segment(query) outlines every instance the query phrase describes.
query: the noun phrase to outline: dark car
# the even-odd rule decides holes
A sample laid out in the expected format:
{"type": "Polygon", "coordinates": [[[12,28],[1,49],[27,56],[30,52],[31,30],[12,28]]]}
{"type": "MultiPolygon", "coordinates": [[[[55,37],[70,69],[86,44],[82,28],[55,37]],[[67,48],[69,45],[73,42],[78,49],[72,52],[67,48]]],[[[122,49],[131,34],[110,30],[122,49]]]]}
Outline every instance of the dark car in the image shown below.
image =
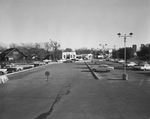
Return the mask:
{"type": "Polygon", "coordinates": [[[74,61],[79,61],[77,59],[73,58],[73,59],[70,60],[74,61]]]}
{"type": "Polygon", "coordinates": [[[17,68],[13,67],[9,68],[7,68],[7,72],[10,73],[17,72],[17,68]]]}
{"type": "Polygon", "coordinates": [[[71,63],[75,62],[71,60],[67,60],[62,63],[71,63]]]}

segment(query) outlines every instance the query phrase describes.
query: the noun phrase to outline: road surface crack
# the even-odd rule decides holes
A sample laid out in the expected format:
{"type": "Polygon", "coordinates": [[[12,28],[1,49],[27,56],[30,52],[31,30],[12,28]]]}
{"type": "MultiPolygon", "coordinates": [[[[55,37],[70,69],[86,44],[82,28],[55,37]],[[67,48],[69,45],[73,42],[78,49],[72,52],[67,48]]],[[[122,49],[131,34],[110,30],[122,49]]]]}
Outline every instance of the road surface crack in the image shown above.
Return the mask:
{"type": "Polygon", "coordinates": [[[50,116],[54,108],[55,104],[57,104],[61,99],[64,95],[68,95],[70,93],[71,85],[70,84],[66,86],[61,89],[55,99],[50,108],[47,112],[43,113],[37,117],[33,119],[45,119],[49,116],[50,116]]]}

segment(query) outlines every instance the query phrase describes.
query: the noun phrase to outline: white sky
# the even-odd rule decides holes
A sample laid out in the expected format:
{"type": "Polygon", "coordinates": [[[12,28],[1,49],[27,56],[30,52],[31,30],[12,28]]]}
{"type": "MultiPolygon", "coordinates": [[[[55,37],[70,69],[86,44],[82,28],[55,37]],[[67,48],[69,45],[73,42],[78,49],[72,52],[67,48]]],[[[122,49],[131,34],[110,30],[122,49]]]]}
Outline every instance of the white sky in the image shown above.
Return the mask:
{"type": "Polygon", "coordinates": [[[127,46],[131,46],[136,43],[137,45],[150,43],[150,0],[0,0],[0,44],[21,43],[30,43],[50,41],[48,40],[51,39],[60,43],[62,49],[69,48],[75,49],[84,47],[89,48],[101,48],[98,44],[108,44],[107,47],[113,48],[116,44],[116,48],[123,47],[123,38],[119,38],[117,35],[118,32],[122,33],[123,35],[132,32],[134,34],[132,38],[127,38],[127,46]]]}

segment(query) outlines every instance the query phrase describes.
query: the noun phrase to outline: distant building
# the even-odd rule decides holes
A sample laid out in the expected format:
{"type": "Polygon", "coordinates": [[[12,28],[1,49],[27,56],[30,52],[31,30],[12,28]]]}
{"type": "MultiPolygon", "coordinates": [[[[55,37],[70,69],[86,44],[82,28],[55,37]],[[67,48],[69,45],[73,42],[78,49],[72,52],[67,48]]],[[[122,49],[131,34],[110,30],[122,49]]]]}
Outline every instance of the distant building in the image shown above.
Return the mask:
{"type": "Polygon", "coordinates": [[[76,57],[76,52],[62,52],[62,59],[75,59],[76,57]]]}
{"type": "Polygon", "coordinates": [[[16,48],[12,48],[8,49],[4,51],[0,54],[0,62],[20,62],[25,60],[26,58],[26,56],[16,48]]]}
{"type": "Polygon", "coordinates": [[[83,54],[77,55],[76,52],[62,52],[62,59],[92,59],[93,55],[91,54],[83,54]]]}

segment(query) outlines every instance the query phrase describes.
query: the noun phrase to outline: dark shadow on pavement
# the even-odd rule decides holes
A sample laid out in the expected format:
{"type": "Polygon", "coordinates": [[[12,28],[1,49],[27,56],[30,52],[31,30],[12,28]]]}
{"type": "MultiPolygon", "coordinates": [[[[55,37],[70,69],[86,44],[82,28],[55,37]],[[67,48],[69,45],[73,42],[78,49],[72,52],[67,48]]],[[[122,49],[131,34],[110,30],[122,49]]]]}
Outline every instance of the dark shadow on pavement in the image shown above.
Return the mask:
{"type": "Polygon", "coordinates": [[[78,69],[88,69],[88,67],[75,67],[78,69]]]}
{"type": "Polygon", "coordinates": [[[101,74],[102,73],[103,74],[110,73],[110,71],[97,71],[95,72],[101,74]]]}
{"type": "Polygon", "coordinates": [[[91,72],[88,70],[83,70],[80,72],[91,72]]]}
{"type": "Polygon", "coordinates": [[[117,80],[115,81],[119,80],[126,81],[121,78],[108,78],[108,80],[117,80]]]}
{"type": "Polygon", "coordinates": [[[76,63],[76,65],[85,65],[84,62],[82,63],[76,63]]]}
{"type": "Polygon", "coordinates": [[[142,74],[147,76],[150,76],[150,71],[141,71],[137,73],[142,74]]]}

